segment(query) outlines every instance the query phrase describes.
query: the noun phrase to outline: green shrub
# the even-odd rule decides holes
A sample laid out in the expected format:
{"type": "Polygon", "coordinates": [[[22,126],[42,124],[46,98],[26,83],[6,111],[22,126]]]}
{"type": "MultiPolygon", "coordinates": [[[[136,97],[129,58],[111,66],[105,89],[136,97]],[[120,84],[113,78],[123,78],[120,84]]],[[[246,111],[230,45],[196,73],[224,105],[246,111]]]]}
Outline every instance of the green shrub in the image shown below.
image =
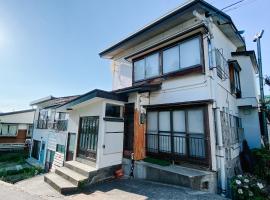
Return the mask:
{"type": "Polygon", "coordinates": [[[232,196],[234,200],[265,200],[270,199],[270,197],[267,191],[266,185],[261,180],[256,178],[255,176],[249,175],[237,175],[239,176],[235,176],[231,181],[232,196]]]}
{"type": "Polygon", "coordinates": [[[19,170],[13,170],[5,171],[7,170],[1,171],[0,176],[0,180],[11,183],[15,183],[22,180],[29,178],[30,178],[37,175],[41,173],[43,173],[44,170],[42,168],[36,167],[29,167],[31,168],[26,168],[19,170]]]}
{"type": "Polygon", "coordinates": [[[270,152],[268,149],[264,148],[260,149],[254,149],[252,152],[253,156],[255,161],[254,170],[253,174],[260,178],[264,180],[269,184],[270,184],[270,152]]]}

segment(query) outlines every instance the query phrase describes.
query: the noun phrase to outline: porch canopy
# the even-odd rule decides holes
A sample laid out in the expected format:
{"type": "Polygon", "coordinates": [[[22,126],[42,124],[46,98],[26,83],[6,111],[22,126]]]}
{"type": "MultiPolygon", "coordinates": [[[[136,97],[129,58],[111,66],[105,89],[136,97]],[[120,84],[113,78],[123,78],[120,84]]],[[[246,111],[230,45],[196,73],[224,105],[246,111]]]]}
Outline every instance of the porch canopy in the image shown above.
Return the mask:
{"type": "Polygon", "coordinates": [[[86,105],[99,99],[105,99],[118,101],[127,102],[127,97],[123,95],[117,94],[114,92],[110,92],[98,89],[95,89],[78,97],[73,100],[66,103],[58,107],[57,110],[62,111],[67,111],[77,107],[78,106],[86,105]]]}

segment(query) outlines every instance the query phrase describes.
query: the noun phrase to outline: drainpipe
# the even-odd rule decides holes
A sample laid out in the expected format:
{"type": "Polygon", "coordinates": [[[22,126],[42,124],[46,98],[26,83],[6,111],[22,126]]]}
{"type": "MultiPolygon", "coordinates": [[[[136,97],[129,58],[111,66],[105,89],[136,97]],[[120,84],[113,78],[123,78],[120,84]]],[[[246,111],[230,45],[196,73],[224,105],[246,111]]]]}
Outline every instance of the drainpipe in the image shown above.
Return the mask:
{"type": "Polygon", "coordinates": [[[227,188],[226,183],[226,178],[225,157],[225,149],[223,145],[222,129],[221,125],[220,108],[218,105],[216,92],[218,88],[217,78],[216,74],[217,74],[215,63],[216,63],[215,52],[215,45],[214,36],[212,31],[212,27],[213,27],[211,18],[207,18],[199,13],[195,10],[194,9],[193,14],[193,15],[200,20],[204,22],[208,29],[210,37],[211,46],[212,64],[214,65],[212,69],[212,74],[209,75],[210,79],[211,94],[212,98],[214,101],[213,107],[215,112],[216,120],[216,127],[218,146],[218,155],[216,155],[216,159],[218,157],[220,161],[220,176],[222,195],[225,196],[226,188],[227,188]]]}
{"type": "Polygon", "coordinates": [[[225,159],[225,149],[223,145],[222,129],[221,124],[220,108],[219,107],[215,109],[216,123],[217,138],[218,144],[218,148],[219,156],[218,154],[220,161],[220,176],[222,195],[225,195],[226,189],[226,176],[225,159]]]}

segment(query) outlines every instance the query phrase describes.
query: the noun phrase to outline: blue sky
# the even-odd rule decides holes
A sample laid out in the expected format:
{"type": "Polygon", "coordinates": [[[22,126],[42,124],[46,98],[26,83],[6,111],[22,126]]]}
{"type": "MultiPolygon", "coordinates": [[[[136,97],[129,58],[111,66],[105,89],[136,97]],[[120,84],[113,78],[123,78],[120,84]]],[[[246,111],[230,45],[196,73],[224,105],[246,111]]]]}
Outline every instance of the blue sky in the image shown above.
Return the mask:
{"type": "MultiPolygon", "coordinates": [[[[183,0],[71,0],[0,0],[0,111],[4,112],[29,108],[29,102],[48,95],[61,96],[81,94],[96,88],[111,90],[111,84],[110,61],[99,58],[98,53],[102,50],[164,14],[184,2],[183,0]]],[[[268,20],[270,16],[269,8],[270,0],[245,0],[238,8],[227,12],[231,16],[239,30],[245,30],[245,36],[248,49],[256,49],[256,45],[252,41],[254,34],[264,27],[265,33],[262,43],[264,73],[270,75],[270,57],[267,53],[270,45],[270,24],[268,20]]],[[[215,7],[222,8],[237,1],[235,0],[209,0],[215,7]]],[[[266,94],[270,89],[266,88],[266,94]]]]}

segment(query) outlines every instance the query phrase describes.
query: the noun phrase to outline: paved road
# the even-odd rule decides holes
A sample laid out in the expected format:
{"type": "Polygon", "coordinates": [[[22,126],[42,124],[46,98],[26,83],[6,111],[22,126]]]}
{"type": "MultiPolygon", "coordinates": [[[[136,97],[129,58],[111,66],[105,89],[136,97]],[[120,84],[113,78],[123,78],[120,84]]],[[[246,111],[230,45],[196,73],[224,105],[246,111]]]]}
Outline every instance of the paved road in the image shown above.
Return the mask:
{"type": "Polygon", "coordinates": [[[48,185],[43,182],[43,176],[39,176],[37,177],[20,182],[14,185],[10,185],[6,184],[0,182],[0,200],[61,200],[128,200],[172,200],[220,200],[225,199],[217,195],[207,194],[207,193],[191,190],[186,188],[160,184],[146,181],[124,179],[107,182],[98,184],[85,189],[79,193],[68,196],[64,196],[58,193],[48,185]]]}
{"type": "Polygon", "coordinates": [[[0,182],[0,200],[39,200],[43,199],[38,196],[31,194],[28,193],[18,188],[13,185],[6,184],[2,182],[0,182]]]}

